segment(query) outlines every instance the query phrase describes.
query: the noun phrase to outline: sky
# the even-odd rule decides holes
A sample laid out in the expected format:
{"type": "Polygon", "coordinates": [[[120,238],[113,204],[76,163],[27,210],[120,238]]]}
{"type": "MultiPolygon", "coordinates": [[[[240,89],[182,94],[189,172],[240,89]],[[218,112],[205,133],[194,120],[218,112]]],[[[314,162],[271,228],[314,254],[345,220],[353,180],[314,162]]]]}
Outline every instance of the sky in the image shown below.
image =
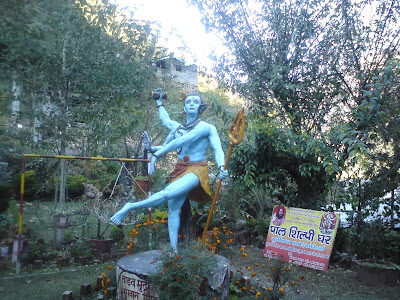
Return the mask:
{"type": "Polygon", "coordinates": [[[187,5],[186,0],[115,0],[122,7],[129,6],[128,10],[133,10],[133,19],[156,21],[160,23],[161,27],[162,42],[170,51],[175,53],[177,57],[180,57],[178,48],[183,46],[182,39],[193,54],[193,55],[184,54],[184,58],[187,64],[193,63],[207,67],[211,67],[211,62],[208,57],[214,49],[219,49],[221,43],[215,35],[206,32],[205,26],[201,22],[201,16],[196,7],[187,5]],[[180,35],[181,39],[177,38],[176,35],[180,35]]]}

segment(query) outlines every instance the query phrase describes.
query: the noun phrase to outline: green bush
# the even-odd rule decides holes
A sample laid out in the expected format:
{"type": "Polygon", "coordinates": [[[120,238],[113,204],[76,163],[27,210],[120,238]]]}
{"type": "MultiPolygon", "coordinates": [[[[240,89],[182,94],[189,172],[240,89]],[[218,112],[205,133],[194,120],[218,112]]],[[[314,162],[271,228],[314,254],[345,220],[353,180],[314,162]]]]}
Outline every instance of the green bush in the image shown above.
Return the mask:
{"type": "Polygon", "coordinates": [[[114,240],[113,241],[119,244],[120,245],[124,239],[125,236],[124,231],[123,229],[118,227],[119,226],[113,226],[111,229],[110,234],[110,238],[114,240]]]}
{"type": "Polygon", "coordinates": [[[177,254],[170,248],[163,250],[160,260],[162,261],[158,268],[157,273],[151,277],[151,281],[156,288],[160,299],[212,299],[214,291],[207,287],[207,276],[211,275],[216,265],[216,260],[214,255],[210,252],[200,243],[192,243],[179,248],[179,254],[177,254]]]}
{"type": "Polygon", "coordinates": [[[49,246],[44,243],[40,242],[36,242],[38,243],[29,243],[27,247],[23,249],[21,256],[21,260],[23,264],[31,264],[36,260],[42,260],[46,261],[48,259],[49,255],[49,246]]]}
{"type": "Polygon", "coordinates": [[[12,189],[12,185],[8,183],[0,183],[0,213],[2,213],[6,211],[9,205],[9,201],[13,192],[12,189]]]}
{"type": "Polygon", "coordinates": [[[82,196],[84,192],[84,185],[87,181],[86,177],[78,174],[78,175],[73,176],[71,175],[67,175],[67,183],[68,197],[70,198],[74,198],[82,196]]]}

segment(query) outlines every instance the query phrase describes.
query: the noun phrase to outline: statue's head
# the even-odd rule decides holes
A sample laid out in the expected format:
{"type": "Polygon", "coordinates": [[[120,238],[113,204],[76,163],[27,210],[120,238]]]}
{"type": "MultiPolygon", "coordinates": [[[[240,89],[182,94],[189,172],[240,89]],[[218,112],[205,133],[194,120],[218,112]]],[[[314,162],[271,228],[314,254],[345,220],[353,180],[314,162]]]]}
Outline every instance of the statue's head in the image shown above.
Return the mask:
{"type": "Polygon", "coordinates": [[[181,92],[182,96],[182,98],[178,100],[184,100],[183,103],[184,112],[187,113],[191,110],[197,111],[197,114],[200,115],[204,112],[207,107],[207,104],[203,102],[202,98],[199,94],[195,92],[191,92],[187,94],[183,92],[181,92]]]}

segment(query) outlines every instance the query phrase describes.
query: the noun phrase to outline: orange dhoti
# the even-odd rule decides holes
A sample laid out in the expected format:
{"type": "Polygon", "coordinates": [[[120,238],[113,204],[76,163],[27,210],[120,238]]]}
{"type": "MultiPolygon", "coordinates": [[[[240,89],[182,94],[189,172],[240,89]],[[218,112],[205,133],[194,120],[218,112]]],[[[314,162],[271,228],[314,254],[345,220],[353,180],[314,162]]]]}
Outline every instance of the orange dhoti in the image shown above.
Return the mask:
{"type": "Polygon", "coordinates": [[[189,199],[203,204],[212,200],[209,183],[209,177],[208,172],[207,161],[197,162],[189,162],[189,157],[185,155],[184,161],[178,160],[178,162],[176,163],[174,171],[169,174],[165,182],[165,183],[169,183],[173,182],[182,177],[186,174],[190,173],[194,173],[198,178],[201,183],[187,194],[189,199]]]}

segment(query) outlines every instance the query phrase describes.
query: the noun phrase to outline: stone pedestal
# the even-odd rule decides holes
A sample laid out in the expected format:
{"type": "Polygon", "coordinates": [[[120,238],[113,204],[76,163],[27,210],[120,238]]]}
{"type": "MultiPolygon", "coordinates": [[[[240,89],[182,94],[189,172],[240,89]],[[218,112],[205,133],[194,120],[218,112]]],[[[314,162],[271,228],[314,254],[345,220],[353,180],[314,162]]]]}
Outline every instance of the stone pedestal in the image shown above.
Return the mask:
{"type": "MultiPolygon", "coordinates": [[[[157,267],[162,264],[161,259],[161,250],[152,250],[127,256],[118,260],[116,269],[117,281],[117,299],[123,300],[138,299],[158,299],[158,298],[151,286],[148,277],[157,272],[157,267]]],[[[229,260],[223,256],[216,255],[217,265],[215,269],[208,278],[209,287],[214,291],[217,299],[222,300],[229,300],[229,260]]]]}

